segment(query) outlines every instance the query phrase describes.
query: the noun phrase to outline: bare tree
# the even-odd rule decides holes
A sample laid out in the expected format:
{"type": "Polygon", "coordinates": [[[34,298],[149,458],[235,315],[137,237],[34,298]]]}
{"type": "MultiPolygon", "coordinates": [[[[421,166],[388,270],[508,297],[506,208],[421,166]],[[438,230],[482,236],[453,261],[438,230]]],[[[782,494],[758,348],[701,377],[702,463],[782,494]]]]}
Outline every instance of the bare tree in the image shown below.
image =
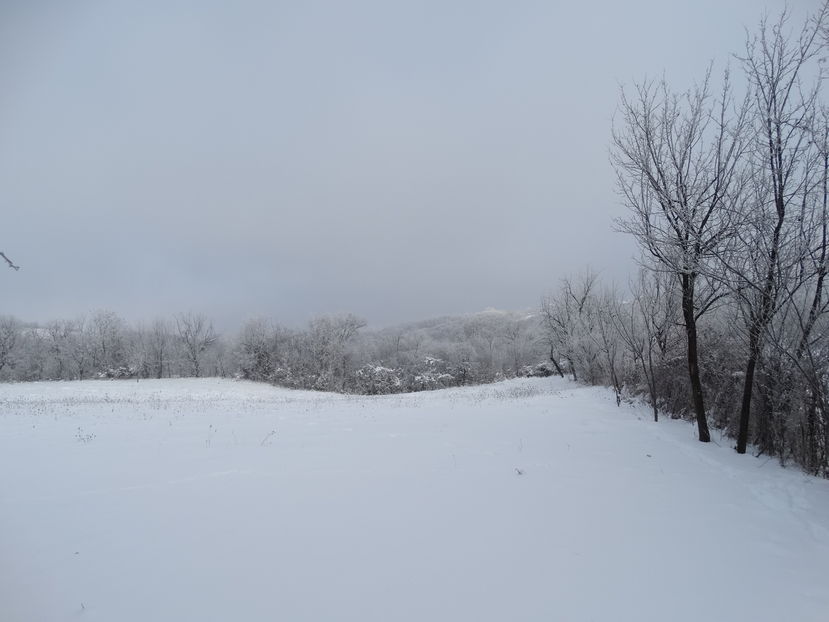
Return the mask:
{"type": "Polygon", "coordinates": [[[566,362],[575,382],[583,372],[585,381],[591,382],[595,380],[592,376],[595,365],[596,353],[592,351],[589,336],[594,318],[592,300],[597,280],[596,274],[588,270],[576,279],[565,277],[557,294],[545,297],[542,301],[541,309],[546,339],[550,346],[550,357],[558,371],[563,373],[556,360],[557,356],[561,356],[566,362]]]}
{"type": "Polygon", "coordinates": [[[779,455],[783,461],[785,451],[792,452],[799,463],[812,473],[829,473],[829,429],[825,380],[829,375],[829,302],[824,292],[829,258],[829,125],[829,114],[822,109],[814,130],[814,141],[818,154],[814,199],[800,206],[796,223],[801,240],[798,249],[807,249],[800,256],[801,262],[792,278],[781,280],[780,301],[777,312],[768,325],[762,340],[768,344],[760,360],[759,403],[758,415],[754,428],[754,439],[760,451],[779,455]]]}
{"type": "Polygon", "coordinates": [[[199,377],[201,369],[201,357],[205,350],[216,341],[217,336],[210,321],[203,314],[187,313],[180,313],[175,316],[176,329],[185,356],[195,377],[199,377]]]}
{"type": "Polygon", "coordinates": [[[543,342],[548,350],[548,357],[556,372],[562,378],[566,377],[562,368],[558,357],[560,356],[558,349],[561,343],[560,328],[556,311],[555,301],[552,296],[544,296],[541,301],[540,310],[541,310],[540,319],[542,338],[543,342]]]}
{"type": "Polygon", "coordinates": [[[566,357],[565,347],[566,331],[566,325],[558,299],[551,295],[545,295],[541,301],[541,324],[545,342],[549,350],[549,359],[555,368],[560,377],[564,378],[565,374],[561,366],[559,357],[566,357]]]}
{"type": "Polygon", "coordinates": [[[101,310],[94,313],[90,319],[88,326],[92,340],[92,352],[93,366],[100,372],[108,372],[126,364],[125,323],[114,311],[101,310]]]}
{"type": "Polygon", "coordinates": [[[752,118],[756,138],[748,160],[751,176],[750,210],[746,212],[745,227],[741,230],[739,251],[729,265],[735,281],[734,285],[747,331],[747,357],[736,450],[744,454],[747,446],[754,378],[767,328],[784,300],[782,296],[792,279],[801,280],[805,275],[798,270],[808,247],[801,244],[805,211],[814,207],[813,193],[817,159],[813,132],[821,75],[818,62],[813,83],[804,85],[804,75],[821,50],[820,37],[828,7],[825,3],[822,10],[805,24],[794,41],[786,35],[788,15],[785,10],[774,24],[761,20],[758,34],[747,41],[745,55],[741,60],[751,88],[752,118]]]}
{"type": "Polygon", "coordinates": [[[81,317],[71,322],[71,326],[68,333],[68,355],[74,364],[78,379],[84,379],[90,368],[93,359],[92,352],[93,348],[91,335],[89,329],[89,324],[85,317],[81,317]]]}
{"type": "Polygon", "coordinates": [[[167,320],[158,317],[152,324],[149,329],[146,336],[146,345],[149,362],[154,377],[159,379],[164,377],[165,365],[169,358],[172,338],[169,324],[167,320]]]}
{"type": "Polygon", "coordinates": [[[75,329],[75,323],[71,321],[57,320],[48,323],[46,327],[49,343],[49,352],[54,359],[54,376],[58,379],[62,379],[66,376],[69,369],[70,356],[72,344],[72,334],[75,329]]]}
{"type": "Polygon", "coordinates": [[[365,326],[365,321],[350,313],[341,315],[317,317],[309,323],[308,342],[311,357],[310,366],[317,378],[315,388],[332,390],[341,388],[345,377],[348,360],[347,346],[361,328],[365,326]]]}
{"type": "Polygon", "coordinates": [[[727,72],[719,98],[711,95],[709,69],[702,83],[691,90],[681,93],[672,92],[664,80],[660,83],[646,82],[635,86],[635,97],[629,98],[623,90],[620,103],[621,124],[614,125],[611,156],[617,175],[619,193],[629,210],[629,216],[618,221],[621,230],[634,235],[644,252],[652,257],[659,269],[669,271],[679,282],[686,335],[688,371],[700,442],[710,441],[699,364],[697,321],[720,296],[710,279],[715,257],[733,235],[739,219],[744,179],[738,166],[745,146],[746,104],[734,106],[727,72]]]}
{"type": "MultiPolygon", "coordinates": [[[[829,310],[829,302],[824,295],[827,274],[829,274],[829,108],[822,106],[814,130],[814,142],[818,152],[817,165],[818,182],[815,192],[815,208],[809,211],[809,218],[804,214],[800,221],[802,236],[806,243],[801,245],[808,250],[802,258],[803,264],[799,272],[811,274],[810,287],[806,286],[805,297],[807,312],[800,315],[801,334],[796,351],[796,359],[802,358],[811,341],[813,332],[818,319],[829,310]]],[[[793,293],[789,287],[788,296],[791,300],[793,293]]]]}
{"type": "Polygon", "coordinates": [[[12,364],[12,354],[14,351],[21,333],[21,328],[19,323],[14,317],[8,316],[0,316],[0,371],[12,364]]]}
{"type": "Polygon", "coordinates": [[[621,405],[623,385],[619,370],[620,360],[620,348],[622,340],[618,330],[620,309],[617,295],[612,289],[606,289],[596,299],[596,328],[591,335],[601,355],[605,369],[605,375],[614,391],[617,406],[621,405]]]}
{"type": "Polygon", "coordinates": [[[258,380],[270,380],[274,373],[279,353],[278,348],[277,330],[271,327],[265,319],[259,318],[254,318],[247,321],[242,328],[239,336],[238,351],[240,370],[244,378],[258,380]]]}
{"type": "Polygon", "coordinates": [[[502,318],[498,315],[484,314],[476,317],[470,322],[464,326],[464,336],[472,345],[476,352],[476,357],[480,364],[480,372],[483,377],[491,380],[500,369],[500,361],[496,361],[496,354],[497,346],[503,342],[502,318]]]}
{"type": "Polygon", "coordinates": [[[616,329],[619,336],[633,360],[634,365],[640,367],[647,390],[655,422],[659,417],[660,381],[667,357],[677,350],[677,327],[680,323],[679,301],[676,293],[678,286],[670,273],[641,269],[637,279],[631,286],[631,301],[619,304],[614,314],[616,329]]]}
{"type": "Polygon", "coordinates": [[[524,364],[529,337],[522,322],[517,319],[512,319],[505,324],[500,332],[500,336],[506,347],[506,352],[509,358],[512,375],[517,375],[519,371],[524,364]]]}
{"type": "Polygon", "coordinates": [[[679,329],[681,322],[680,297],[676,281],[671,279],[669,274],[662,272],[642,271],[638,284],[634,291],[635,305],[642,322],[646,338],[645,355],[654,397],[658,397],[660,389],[657,385],[658,375],[665,368],[669,357],[678,349],[677,344],[682,341],[679,329]]]}

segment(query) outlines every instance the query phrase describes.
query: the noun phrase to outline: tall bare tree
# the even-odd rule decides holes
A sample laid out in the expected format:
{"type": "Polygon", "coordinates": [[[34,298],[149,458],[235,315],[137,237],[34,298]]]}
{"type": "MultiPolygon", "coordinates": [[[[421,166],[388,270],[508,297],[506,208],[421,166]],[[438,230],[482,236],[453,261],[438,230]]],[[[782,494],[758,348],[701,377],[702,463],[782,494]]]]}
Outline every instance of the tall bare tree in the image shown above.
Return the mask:
{"type": "Polygon", "coordinates": [[[679,282],[687,344],[687,360],[693,406],[697,421],[699,441],[710,441],[699,364],[697,321],[720,296],[711,277],[715,257],[731,238],[738,223],[744,180],[738,165],[745,147],[746,102],[735,105],[727,72],[720,95],[715,98],[710,91],[710,67],[702,83],[685,92],[673,92],[664,80],[657,83],[648,80],[636,86],[633,98],[621,91],[620,123],[614,124],[611,159],[617,174],[619,193],[629,210],[628,216],[617,221],[621,230],[634,235],[644,252],[652,257],[659,269],[671,272],[679,282]]]}
{"type": "Polygon", "coordinates": [[[802,282],[807,275],[799,269],[809,248],[803,235],[803,222],[813,220],[804,213],[815,209],[816,172],[819,161],[814,132],[818,97],[822,73],[817,58],[822,49],[820,35],[826,21],[827,7],[825,3],[818,14],[809,18],[794,39],[786,34],[788,15],[785,10],[774,24],[762,19],[757,35],[748,39],[744,56],[740,58],[751,89],[751,123],[754,140],[747,160],[751,181],[750,201],[741,235],[740,247],[730,264],[736,282],[734,287],[746,326],[747,338],[747,356],[736,450],[744,454],[747,447],[755,371],[760,357],[766,330],[785,299],[786,288],[799,289],[792,281],[802,282]]]}

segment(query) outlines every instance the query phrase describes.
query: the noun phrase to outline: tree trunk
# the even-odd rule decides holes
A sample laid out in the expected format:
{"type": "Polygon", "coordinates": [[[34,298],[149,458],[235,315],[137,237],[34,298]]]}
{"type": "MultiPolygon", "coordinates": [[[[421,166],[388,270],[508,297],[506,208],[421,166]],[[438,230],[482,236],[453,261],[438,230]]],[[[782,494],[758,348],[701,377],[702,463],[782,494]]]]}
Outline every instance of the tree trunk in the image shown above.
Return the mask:
{"type": "Polygon", "coordinates": [[[657,394],[653,369],[652,346],[648,345],[648,355],[647,366],[644,357],[641,357],[643,371],[647,381],[650,394],[650,399],[654,418],[654,422],[658,422],[657,394]]]}
{"type": "MultiPolygon", "coordinates": [[[[561,378],[566,377],[564,373],[556,359],[554,354],[554,350],[551,346],[550,355],[550,360],[554,366],[557,372],[561,378]]],[[[490,353],[490,359],[492,356],[490,353]]]]}
{"type": "Polygon", "coordinates": [[[578,382],[578,379],[575,366],[573,360],[571,360],[573,359],[568,357],[567,359],[573,378],[573,382],[578,382]]]}
{"type": "Polygon", "coordinates": [[[777,295],[775,283],[775,271],[778,262],[781,234],[784,223],[785,207],[781,198],[776,199],[778,217],[772,237],[768,264],[761,299],[760,308],[749,329],[749,359],[747,365],[740,416],[737,448],[737,452],[743,455],[746,451],[746,447],[751,406],[754,373],[762,342],[762,336],[773,316],[777,295]]]}
{"type": "Polygon", "coordinates": [[[682,307],[686,330],[688,357],[688,365],[693,404],[698,428],[699,442],[710,442],[710,433],[708,428],[704,404],[702,387],[698,361],[697,331],[694,304],[694,287],[695,275],[684,273],[681,277],[682,291],[682,307]]]}
{"type": "Polygon", "coordinates": [[[746,368],[742,401],[739,422],[738,436],[736,449],[739,454],[746,454],[750,414],[753,389],[753,383],[758,353],[758,344],[753,334],[749,346],[749,356],[746,368]]]}
{"type": "Polygon", "coordinates": [[[808,471],[816,475],[819,473],[816,469],[818,465],[817,457],[816,418],[816,401],[813,394],[809,399],[807,407],[807,437],[804,444],[804,449],[806,454],[804,462],[806,464],[808,471]]]}

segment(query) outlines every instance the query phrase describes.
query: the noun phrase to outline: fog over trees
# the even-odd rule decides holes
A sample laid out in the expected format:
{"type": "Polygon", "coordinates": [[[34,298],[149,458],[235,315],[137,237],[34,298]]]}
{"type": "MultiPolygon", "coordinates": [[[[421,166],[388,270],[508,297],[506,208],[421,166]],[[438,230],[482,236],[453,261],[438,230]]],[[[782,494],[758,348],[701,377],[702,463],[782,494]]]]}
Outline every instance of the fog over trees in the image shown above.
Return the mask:
{"type": "MultiPolygon", "coordinates": [[[[207,314],[185,312],[133,325],[106,309],[37,326],[21,318],[0,316],[0,379],[5,381],[230,376],[304,389],[374,394],[437,389],[532,375],[570,376],[574,381],[611,387],[617,400],[642,399],[650,405],[655,422],[663,415],[694,420],[700,442],[710,442],[712,427],[734,438],[737,452],[754,451],[798,464],[809,472],[829,477],[829,355],[826,282],[829,236],[829,113],[822,90],[829,24],[827,3],[798,25],[786,14],[763,18],[723,73],[711,66],[692,86],[647,79],[622,88],[610,139],[611,159],[625,213],[616,223],[621,234],[633,235],[641,250],[639,273],[625,287],[604,282],[590,269],[563,279],[554,290],[541,296],[538,309],[525,312],[490,311],[375,329],[353,314],[315,316],[302,330],[280,325],[278,318],[252,318],[234,332],[218,334],[207,314]]],[[[19,267],[0,252],[11,269],[19,267]]],[[[25,270],[11,276],[25,279],[25,270]]]]}

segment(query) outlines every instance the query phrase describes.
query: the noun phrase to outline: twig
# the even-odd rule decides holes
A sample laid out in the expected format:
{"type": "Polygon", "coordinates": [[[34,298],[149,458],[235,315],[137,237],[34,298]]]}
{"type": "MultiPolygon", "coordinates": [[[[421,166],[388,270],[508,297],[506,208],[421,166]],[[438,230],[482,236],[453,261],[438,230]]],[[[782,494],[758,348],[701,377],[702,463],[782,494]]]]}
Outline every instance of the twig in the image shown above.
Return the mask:
{"type": "Polygon", "coordinates": [[[1,257],[7,262],[8,266],[16,271],[20,269],[20,267],[19,266],[14,264],[1,250],[0,253],[0,257],[1,257]]]}

